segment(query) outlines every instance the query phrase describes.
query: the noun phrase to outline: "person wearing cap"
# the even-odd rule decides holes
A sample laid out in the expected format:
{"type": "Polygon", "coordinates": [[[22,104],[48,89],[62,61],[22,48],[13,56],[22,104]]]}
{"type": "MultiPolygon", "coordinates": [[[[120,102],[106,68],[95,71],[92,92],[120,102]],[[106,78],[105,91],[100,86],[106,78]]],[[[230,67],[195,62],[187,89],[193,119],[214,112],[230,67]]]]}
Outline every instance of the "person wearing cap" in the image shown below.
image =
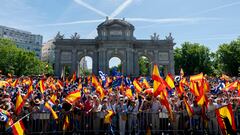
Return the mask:
{"type": "Polygon", "coordinates": [[[193,108],[192,106],[193,111],[192,124],[194,130],[198,130],[202,127],[200,127],[201,123],[200,125],[201,118],[201,115],[202,111],[201,107],[198,105],[196,100],[194,100],[193,103],[193,108]]]}
{"type": "Polygon", "coordinates": [[[92,112],[93,112],[93,122],[94,120],[93,128],[94,132],[95,130],[95,135],[98,135],[99,134],[98,129],[99,131],[101,125],[100,121],[101,123],[101,119],[100,115],[101,117],[100,113],[102,112],[100,112],[102,108],[102,105],[100,104],[100,100],[98,99],[96,95],[94,95],[93,98],[94,100],[92,112]]]}
{"type": "Polygon", "coordinates": [[[125,135],[125,129],[127,118],[127,106],[124,102],[124,98],[120,98],[119,101],[119,103],[116,108],[116,112],[118,113],[119,119],[119,129],[120,135],[125,135]]]}

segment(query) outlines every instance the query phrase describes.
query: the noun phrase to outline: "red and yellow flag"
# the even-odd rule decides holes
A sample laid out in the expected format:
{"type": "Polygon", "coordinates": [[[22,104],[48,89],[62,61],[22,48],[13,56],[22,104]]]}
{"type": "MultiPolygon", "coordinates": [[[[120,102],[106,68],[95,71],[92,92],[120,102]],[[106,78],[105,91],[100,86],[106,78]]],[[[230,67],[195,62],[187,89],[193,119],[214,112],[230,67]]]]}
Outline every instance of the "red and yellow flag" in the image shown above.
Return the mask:
{"type": "Polygon", "coordinates": [[[28,89],[28,91],[24,98],[24,100],[28,99],[28,98],[33,92],[33,87],[31,83],[28,89]]]}
{"type": "Polygon", "coordinates": [[[128,87],[125,93],[126,96],[130,99],[134,98],[133,97],[132,90],[128,87]]]}
{"type": "Polygon", "coordinates": [[[101,84],[100,85],[95,75],[92,75],[92,83],[95,88],[97,93],[99,93],[101,101],[103,99],[104,95],[105,95],[101,84]]]}
{"type": "Polygon", "coordinates": [[[59,89],[63,89],[63,83],[59,80],[57,80],[57,85],[61,88],[59,89]]]}
{"type": "Polygon", "coordinates": [[[14,89],[18,83],[18,79],[14,79],[16,80],[12,83],[11,84],[11,85],[14,89]]]}
{"type": "Polygon", "coordinates": [[[42,94],[44,93],[45,89],[44,80],[42,78],[39,82],[39,87],[42,94]]]}
{"type": "Polygon", "coordinates": [[[142,92],[142,88],[136,79],[134,79],[133,84],[136,91],[138,93],[142,92]]]}
{"type": "Polygon", "coordinates": [[[111,123],[111,118],[113,114],[113,111],[111,110],[106,111],[109,112],[105,115],[104,119],[104,123],[111,123]]]}
{"type": "Polygon", "coordinates": [[[16,114],[19,114],[20,113],[22,108],[24,104],[24,102],[21,95],[20,91],[18,91],[16,99],[16,114]]]}
{"type": "Polygon", "coordinates": [[[68,129],[70,122],[69,123],[69,118],[66,114],[65,120],[63,126],[63,131],[66,131],[68,129]]]}
{"type": "Polygon", "coordinates": [[[232,111],[232,107],[230,104],[219,108],[215,110],[217,118],[217,119],[219,126],[221,129],[223,135],[231,135],[236,134],[236,127],[234,119],[234,116],[232,111]]]}
{"type": "Polygon", "coordinates": [[[58,115],[57,114],[52,108],[47,101],[46,103],[45,101],[45,108],[46,108],[51,112],[53,117],[55,120],[58,119],[58,115]]]}
{"type": "Polygon", "coordinates": [[[150,87],[149,83],[147,82],[146,78],[144,78],[142,84],[143,82],[143,86],[147,89],[151,88],[150,87]]]}
{"type": "Polygon", "coordinates": [[[72,92],[71,92],[67,95],[65,99],[68,103],[73,104],[74,103],[81,98],[81,94],[80,90],[76,90],[72,92]]]}
{"type": "Polygon", "coordinates": [[[186,107],[187,112],[190,118],[191,117],[193,116],[193,110],[186,100],[185,97],[183,100],[186,107]]]}
{"type": "Polygon", "coordinates": [[[227,87],[224,89],[228,90],[226,91],[233,90],[237,89],[238,85],[238,81],[237,80],[233,82],[225,86],[227,87]]]}
{"type": "Polygon", "coordinates": [[[71,78],[70,82],[75,82],[77,78],[76,73],[75,71],[72,76],[72,80],[71,78]]]}
{"type": "Polygon", "coordinates": [[[173,114],[171,106],[168,101],[163,91],[160,93],[160,100],[161,104],[165,106],[168,112],[169,116],[170,119],[173,120],[173,114]]]}
{"type": "Polygon", "coordinates": [[[171,73],[168,73],[168,74],[165,79],[167,86],[169,90],[173,89],[175,87],[174,82],[173,75],[172,77],[171,73]]]}
{"type": "Polygon", "coordinates": [[[13,134],[16,135],[24,135],[24,132],[25,128],[23,123],[22,120],[20,120],[18,121],[11,126],[13,134]]]}
{"type": "Polygon", "coordinates": [[[55,102],[57,99],[57,94],[53,94],[50,99],[50,100],[54,105],[55,103],[55,102]]]}
{"type": "Polygon", "coordinates": [[[154,82],[153,83],[153,91],[154,89],[153,93],[155,97],[159,95],[161,91],[164,91],[162,90],[166,89],[166,87],[163,83],[164,80],[160,77],[159,71],[157,66],[155,63],[152,74],[152,78],[154,82]]]}
{"type": "Polygon", "coordinates": [[[203,73],[201,73],[199,74],[190,76],[190,81],[194,81],[194,82],[198,81],[202,81],[203,77],[203,73]]]}

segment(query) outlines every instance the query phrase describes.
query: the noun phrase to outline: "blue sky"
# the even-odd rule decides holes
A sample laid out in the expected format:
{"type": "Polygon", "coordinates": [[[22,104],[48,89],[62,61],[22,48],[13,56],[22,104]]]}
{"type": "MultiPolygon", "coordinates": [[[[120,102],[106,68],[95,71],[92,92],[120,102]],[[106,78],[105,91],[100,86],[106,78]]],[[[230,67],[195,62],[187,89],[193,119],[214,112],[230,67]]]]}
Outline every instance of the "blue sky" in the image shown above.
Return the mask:
{"type": "Polygon", "coordinates": [[[240,0],[155,0],[0,0],[0,25],[4,25],[29,31],[35,34],[41,34],[44,38],[44,42],[54,37],[58,31],[64,34],[68,37],[75,32],[78,32],[82,38],[92,38],[96,36],[96,28],[99,23],[105,19],[105,16],[109,16],[113,18],[122,18],[124,17],[135,26],[135,37],[139,39],[149,39],[151,35],[155,32],[163,39],[171,32],[178,47],[185,41],[195,42],[203,44],[209,47],[213,51],[217,50],[219,44],[227,43],[237,38],[240,34],[240,0]]]}

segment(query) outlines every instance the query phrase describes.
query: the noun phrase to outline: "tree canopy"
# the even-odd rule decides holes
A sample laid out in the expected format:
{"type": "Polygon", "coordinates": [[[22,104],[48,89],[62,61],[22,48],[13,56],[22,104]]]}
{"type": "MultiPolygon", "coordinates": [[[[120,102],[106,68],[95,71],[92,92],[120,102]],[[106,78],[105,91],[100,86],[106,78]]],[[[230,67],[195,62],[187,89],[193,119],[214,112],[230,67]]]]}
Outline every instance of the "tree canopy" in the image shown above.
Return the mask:
{"type": "Polygon", "coordinates": [[[232,76],[236,76],[239,75],[240,71],[240,38],[237,39],[233,41],[228,44],[227,43],[220,45],[216,53],[216,63],[218,63],[217,67],[219,71],[224,72],[224,73],[232,76]]]}
{"type": "Polygon", "coordinates": [[[178,73],[181,71],[178,71],[182,68],[186,74],[187,75],[196,74],[202,72],[207,74],[211,74],[213,70],[211,64],[211,60],[210,53],[211,55],[209,48],[208,48],[203,45],[196,43],[195,43],[186,42],[181,45],[181,48],[177,48],[174,50],[175,68],[176,71],[174,72],[178,73]]]}
{"type": "Polygon", "coordinates": [[[17,48],[15,42],[12,41],[8,39],[0,38],[0,69],[2,72],[2,74],[8,74],[8,73],[19,76],[24,75],[32,75],[49,74],[53,74],[53,70],[51,66],[41,61],[36,57],[34,52],[23,50],[25,49],[17,48]]]}

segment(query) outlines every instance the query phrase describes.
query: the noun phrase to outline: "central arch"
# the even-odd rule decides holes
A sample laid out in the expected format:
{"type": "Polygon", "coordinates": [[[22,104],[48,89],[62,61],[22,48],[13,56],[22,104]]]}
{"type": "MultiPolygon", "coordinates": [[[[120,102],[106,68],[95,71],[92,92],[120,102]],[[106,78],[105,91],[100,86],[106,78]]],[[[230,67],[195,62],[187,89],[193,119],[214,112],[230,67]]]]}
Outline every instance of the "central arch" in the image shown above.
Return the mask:
{"type": "Polygon", "coordinates": [[[123,70],[122,65],[122,60],[118,57],[114,56],[110,58],[108,62],[108,69],[110,76],[113,72],[113,70],[117,70],[117,71],[122,73],[122,68],[123,70]]]}
{"type": "Polygon", "coordinates": [[[83,56],[80,60],[78,64],[78,76],[87,76],[91,74],[92,74],[93,64],[93,60],[91,56],[83,56]]]}

